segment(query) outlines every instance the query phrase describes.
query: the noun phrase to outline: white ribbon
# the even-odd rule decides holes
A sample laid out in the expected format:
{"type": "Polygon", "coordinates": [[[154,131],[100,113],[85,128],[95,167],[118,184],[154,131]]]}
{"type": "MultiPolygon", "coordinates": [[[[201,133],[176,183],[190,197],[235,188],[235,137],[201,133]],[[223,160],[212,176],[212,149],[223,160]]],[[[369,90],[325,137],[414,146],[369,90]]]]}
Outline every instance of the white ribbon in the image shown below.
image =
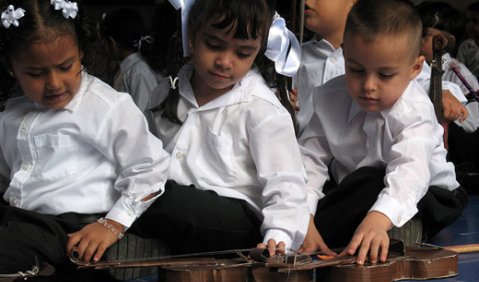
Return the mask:
{"type": "Polygon", "coordinates": [[[170,88],[174,90],[177,88],[178,78],[178,77],[173,78],[172,76],[167,77],[169,78],[170,84],[170,88]]]}
{"type": "Polygon", "coordinates": [[[70,16],[73,20],[77,15],[78,11],[78,6],[76,2],[71,2],[67,0],[51,0],[51,5],[53,5],[55,10],[62,10],[63,17],[64,16],[67,20],[70,16]]]}
{"type": "Polygon", "coordinates": [[[138,51],[141,55],[141,51],[142,43],[143,41],[150,44],[155,40],[149,35],[144,35],[146,36],[141,36],[139,40],[133,46],[138,48],[138,51]]]}
{"type": "Polygon", "coordinates": [[[188,24],[188,16],[192,6],[194,4],[195,0],[169,0],[169,1],[173,6],[176,10],[181,9],[181,14],[182,36],[182,44],[184,58],[190,55],[189,43],[188,32],[187,34],[188,24]]]}
{"type": "Polygon", "coordinates": [[[296,37],[291,31],[287,29],[285,20],[276,13],[274,17],[273,22],[270,28],[265,55],[267,57],[275,63],[275,71],[286,76],[293,77],[299,69],[301,56],[301,47],[296,37]]]}
{"type": "Polygon", "coordinates": [[[1,21],[4,27],[8,28],[12,25],[18,28],[19,24],[18,18],[19,19],[23,17],[24,17],[25,10],[21,8],[19,8],[15,9],[13,5],[9,5],[6,10],[2,13],[1,17],[1,21]]]}

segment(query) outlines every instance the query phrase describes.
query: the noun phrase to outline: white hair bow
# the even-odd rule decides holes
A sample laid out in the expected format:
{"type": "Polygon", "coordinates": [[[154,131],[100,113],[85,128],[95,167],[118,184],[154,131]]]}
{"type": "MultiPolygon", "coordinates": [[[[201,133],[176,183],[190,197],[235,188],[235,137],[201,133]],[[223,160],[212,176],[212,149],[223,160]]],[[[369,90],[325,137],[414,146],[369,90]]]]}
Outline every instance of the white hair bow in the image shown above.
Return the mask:
{"type": "Polygon", "coordinates": [[[270,28],[265,55],[267,57],[275,63],[276,72],[286,76],[293,77],[299,69],[301,56],[301,47],[296,37],[286,26],[285,20],[276,13],[274,17],[273,22],[270,28]]]}
{"type": "Polygon", "coordinates": [[[51,5],[53,5],[55,10],[62,10],[63,17],[64,16],[67,20],[70,16],[73,20],[77,15],[78,11],[78,6],[76,2],[71,2],[67,0],[51,0],[51,5]]]}
{"type": "Polygon", "coordinates": [[[18,27],[19,23],[18,19],[22,18],[24,16],[25,10],[21,8],[19,8],[15,9],[13,5],[9,5],[6,10],[2,13],[1,17],[1,21],[4,27],[8,28],[12,25],[18,27]]]}
{"type": "Polygon", "coordinates": [[[188,38],[187,27],[188,16],[191,8],[195,1],[196,0],[169,0],[169,1],[174,7],[177,10],[181,8],[181,14],[182,36],[182,41],[183,53],[185,57],[190,55],[191,51],[190,53],[188,38]]]}

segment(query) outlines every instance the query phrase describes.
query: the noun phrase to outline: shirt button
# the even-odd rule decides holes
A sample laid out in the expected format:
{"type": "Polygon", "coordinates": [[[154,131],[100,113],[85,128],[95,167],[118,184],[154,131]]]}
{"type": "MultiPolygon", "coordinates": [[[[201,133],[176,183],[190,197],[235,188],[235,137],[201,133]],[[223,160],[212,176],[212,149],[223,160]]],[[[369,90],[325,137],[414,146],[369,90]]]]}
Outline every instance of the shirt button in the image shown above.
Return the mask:
{"type": "Polygon", "coordinates": [[[184,154],[182,152],[178,152],[176,153],[176,157],[179,161],[179,159],[183,158],[184,154]]]}
{"type": "Polygon", "coordinates": [[[21,133],[22,135],[26,135],[26,129],[25,128],[21,128],[21,133]]]}
{"type": "Polygon", "coordinates": [[[29,170],[30,169],[30,165],[26,164],[25,163],[22,167],[23,170],[29,170]]]}
{"type": "Polygon", "coordinates": [[[11,198],[10,201],[11,205],[15,207],[17,207],[18,202],[17,199],[13,198],[11,198]]]}
{"type": "Polygon", "coordinates": [[[334,63],[338,60],[334,57],[331,57],[330,60],[333,64],[334,63]]]}

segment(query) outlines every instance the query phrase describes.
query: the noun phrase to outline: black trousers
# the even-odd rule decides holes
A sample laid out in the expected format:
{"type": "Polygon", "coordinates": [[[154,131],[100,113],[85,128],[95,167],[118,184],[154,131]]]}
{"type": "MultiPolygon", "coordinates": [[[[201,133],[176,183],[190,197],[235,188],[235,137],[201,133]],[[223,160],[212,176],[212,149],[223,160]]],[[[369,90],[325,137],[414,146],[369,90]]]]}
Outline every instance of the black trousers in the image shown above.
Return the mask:
{"type": "Polygon", "coordinates": [[[159,238],[165,241],[174,254],[190,253],[255,247],[262,239],[260,228],[261,222],[256,214],[245,201],[220,196],[212,191],[200,190],[192,186],[182,186],[173,181],[168,181],[165,187],[165,191],[132,226],[128,231],[143,237],[150,238],[159,238]]]}
{"type": "MultiPolygon", "coordinates": [[[[384,182],[385,170],[383,169],[368,167],[363,167],[350,174],[338,185],[334,183],[328,183],[329,187],[324,198],[319,201],[315,218],[315,224],[326,243],[331,248],[336,248],[345,247],[349,242],[356,229],[377,199],[380,192],[384,187],[384,182]]],[[[424,240],[431,238],[442,229],[451,223],[461,215],[467,204],[467,192],[461,187],[451,192],[437,187],[431,186],[426,194],[418,204],[418,212],[417,216],[422,220],[424,240]]]]}
{"type": "MultiPolygon", "coordinates": [[[[168,181],[163,195],[158,198],[152,205],[132,226],[128,231],[147,238],[160,238],[166,241],[173,253],[187,253],[255,247],[262,239],[260,232],[261,221],[245,201],[222,197],[213,192],[199,190],[194,187],[177,185],[175,181],[168,181]]],[[[73,213],[64,214],[57,216],[46,215],[13,207],[3,203],[0,206],[0,274],[14,273],[31,269],[37,260],[46,262],[55,266],[57,270],[67,275],[68,279],[63,281],[94,281],[88,272],[81,276],[82,272],[72,271],[74,267],[69,261],[65,249],[68,238],[67,233],[78,231],[87,224],[95,221],[100,215],[81,215],[73,213]]],[[[107,278],[99,278],[99,272],[95,271],[96,281],[107,281],[107,278]]],[[[58,279],[51,278],[47,281],[62,281],[63,277],[58,279]]]]}
{"type": "Polygon", "coordinates": [[[68,234],[79,230],[87,224],[93,222],[102,215],[97,214],[85,215],[86,214],[67,213],[56,216],[42,214],[10,206],[0,201],[0,274],[8,274],[31,269],[38,262],[45,262],[52,265],[56,268],[56,272],[53,276],[34,278],[31,280],[38,281],[111,281],[106,272],[95,272],[87,270],[77,271],[72,263],[70,263],[66,251],[66,244],[68,240],[68,234]]]}
{"type": "Polygon", "coordinates": [[[471,133],[466,132],[460,127],[454,123],[450,123],[449,127],[448,142],[448,157],[453,163],[457,165],[469,163],[474,165],[479,169],[479,129],[471,133]]]}

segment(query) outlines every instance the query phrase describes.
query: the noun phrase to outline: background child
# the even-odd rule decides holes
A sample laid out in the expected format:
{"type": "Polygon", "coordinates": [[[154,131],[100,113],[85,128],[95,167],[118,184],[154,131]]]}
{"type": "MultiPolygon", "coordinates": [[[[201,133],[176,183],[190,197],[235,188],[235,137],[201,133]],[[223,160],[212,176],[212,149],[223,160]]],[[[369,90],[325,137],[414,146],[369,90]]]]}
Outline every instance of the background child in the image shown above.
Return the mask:
{"type": "Polygon", "coordinates": [[[149,65],[150,55],[152,51],[151,47],[154,39],[149,35],[141,14],[136,10],[132,8],[121,8],[113,11],[107,14],[101,22],[101,32],[105,39],[106,44],[119,64],[119,69],[113,79],[113,87],[118,91],[130,93],[138,107],[143,111],[145,110],[151,93],[157,85],[159,77],[157,75],[149,65]]]}
{"type": "Polygon", "coordinates": [[[314,98],[314,115],[300,139],[300,143],[304,146],[305,165],[308,177],[308,201],[312,218],[302,250],[311,251],[317,248],[329,252],[329,248],[347,246],[341,254],[357,254],[357,264],[363,264],[368,256],[371,263],[386,260],[389,242],[387,231],[393,226],[401,226],[417,213],[423,221],[425,235],[432,236],[460,215],[467,202],[466,194],[456,181],[453,164],[446,162],[446,153],[442,139],[443,130],[437,121],[432,104],[427,94],[414,78],[421,72],[424,58],[419,56],[421,41],[421,21],[413,5],[406,0],[361,0],[354,5],[348,17],[343,46],[345,60],[346,74],[333,80],[318,88],[314,98]],[[332,189],[325,194],[323,188],[328,178],[328,165],[331,161],[332,189]]]}
{"type": "MultiPolygon", "coordinates": [[[[315,32],[315,36],[309,41],[303,44],[301,62],[301,66],[297,74],[294,79],[294,86],[297,91],[297,100],[299,104],[299,111],[297,114],[297,118],[299,126],[299,134],[303,131],[313,113],[312,101],[313,89],[340,75],[344,74],[344,62],[343,51],[341,47],[346,19],[351,6],[357,1],[353,0],[341,0],[337,1],[321,0],[305,0],[305,27],[311,31],[315,32]]],[[[465,102],[467,101],[457,85],[446,81],[443,85],[444,92],[443,99],[444,115],[447,120],[453,121],[459,119],[465,119],[467,115],[467,109],[459,102],[465,102]]],[[[428,91],[431,72],[429,67],[425,64],[421,73],[417,78],[421,85],[428,91]]]]}
{"type": "Polygon", "coordinates": [[[0,113],[0,176],[10,180],[0,205],[0,273],[15,273],[29,269],[39,260],[58,266],[58,270],[64,270],[69,256],[74,250],[82,261],[98,261],[106,249],[120,239],[121,235],[150,204],[163,189],[169,157],[162,147],[162,142],[149,133],[146,120],[129,95],[118,92],[86,72],[81,63],[88,63],[88,44],[92,42],[88,27],[76,2],[55,2],[35,0],[10,0],[1,2],[2,23],[0,27],[1,61],[13,74],[18,84],[19,97],[8,100],[4,111],[0,113]],[[102,215],[106,218],[97,222],[102,215]]]}
{"type": "Polygon", "coordinates": [[[468,38],[460,44],[457,55],[457,59],[461,62],[465,64],[468,69],[477,77],[479,77],[479,49],[478,45],[479,39],[479,2],[474,2],[468,6],[466,10],[465,21],[465,30],[467,34],[468,38]]]}
{"type": "MultiPolygon", "coordinates": [[[[193,4],[188,20],[188,31],[191,56],[189,63],[182,67],[176,79],[160,84],[152,98],[152,130],[164,142],[166,150],[173,155],[168,176],[181,185],[194,185],[194,187],[170,186],[154,206],[163,207],[163,212],[156,215],[159,232],[168,226],[167,232],[163,232],[175,252],[206,251],[249,247],[260,242],[259,247],[268,247],[272,254],[285,252],[292,248],[298,248],[303,240],[308,222],[304,171],[291,117],[265,82],[255,64],[265,60],[265,52],[276,53],[273,46],[267,44],[268,32],[273,20],[283,20],[274,16],[274,9],[267,0],[222,1],[216,0],[198,0],[193,4]]],[[[275,31],[288,34],[284,28],[275,31]]],[[[143,216],[138,222],[149,219],[143,216]]],[[[274,26],[279,29],[280,21],[274,26]]]]}
{"type": "MultiPolygon", "coordinates": [[[[433,59],[432,40],[433,36],[438,35],[443,36],[453,43],[447,44],[452,48],[442,56],[442,64],[444,72],[442,75],[443,80],[451,81],[459,85],[464,93],[478,92],[479,88],[479,84],[476,77],[472,74],[466,66],[453,58],[450,54],[454,52],[454,44],[460,36],[463,27],[461,14],[447,3],[439,2],[428,2],[419,6],[419,12],[422,20],[423,28],[423,38],[422,51],[429,64],[433,59]]],[[[470,178],[469,175],[478,170],[475,164],[479,164],[478,154],[479,156],[479,134],[477,131],[479,120],[479,106],[477,101],[473,99],[466,105],[469,114],[467,119],[463,122],[457,122],[449,124],[448,153],[448,158],[455,164],[457,176],[463,187],[470,191],[478,188],[472,188],[476,185],[466,185],[470,178]]]]}

